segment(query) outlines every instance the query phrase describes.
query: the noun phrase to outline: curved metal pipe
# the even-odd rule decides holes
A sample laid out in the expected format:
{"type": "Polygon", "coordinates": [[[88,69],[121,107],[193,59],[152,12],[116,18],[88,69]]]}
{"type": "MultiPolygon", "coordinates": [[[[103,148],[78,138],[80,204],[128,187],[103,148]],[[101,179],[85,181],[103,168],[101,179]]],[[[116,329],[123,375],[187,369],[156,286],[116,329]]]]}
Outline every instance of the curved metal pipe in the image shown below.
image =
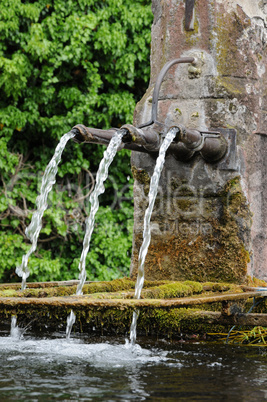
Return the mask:
{"type": "Polygon", "coordinates": [[[142,128],[150,125],[156,122],[157,122],[158,102],[159,93],[162,82],[166,74],[171,67],[176,64],[185,63],[193,63],[197,60],[193,57],[183,57],[185,58],[180,58],[172,60],[166,63],[161,70],[157,78],[154,88],[152,99],[152,105],[151,120],[146,123],[139,125],[138,128],[142,128]]]}

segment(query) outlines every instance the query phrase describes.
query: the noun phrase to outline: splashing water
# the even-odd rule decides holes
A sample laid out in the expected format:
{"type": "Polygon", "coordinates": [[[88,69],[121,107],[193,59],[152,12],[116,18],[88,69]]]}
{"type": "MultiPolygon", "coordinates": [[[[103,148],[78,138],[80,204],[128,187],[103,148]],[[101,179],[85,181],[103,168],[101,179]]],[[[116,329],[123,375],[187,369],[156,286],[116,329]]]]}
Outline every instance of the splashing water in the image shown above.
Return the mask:
{"type": "Polygon", "coordinates": [[[17,316],[13,315],[11,318],[11,322],[10,337],[14,339],[19,339],[21,334],[21,332],[18,326],[17,325],[17,316]]]}
{"type": "Polygon", "coordinates": [[[29,276],[30,272],[28,268],[28,263],[30,255],[36,250],[39,234],[42,227],[42,218],[44,213],[48,206],[47,201],[48,196],[56,180],[55,179],[58,169],[58,165],[60,162],[62,153],[68,141],[76,135],[71,131],[63,135],[59,143],[56,148],[53,156],[46,168],[42,180],[41,188],[40,193],[36,200],[36,206],[37,208],[32,217],[31,223],[27,228],[25,232],[27,236],[33,244],[27,254],[22,257],[22,264],[16,268],[16,272],[18,276],[22,277],[22,281],[21,290],[25,290],[26,286],[26,280],[29,276]]]}
{"type": "Polygon", "coordinates": [[[67,340],[68,339],[70,338],[70,334],[72,329],[72,327],[76,320],[76,316],[73,311],[72,309],[68,317],[67,318],[66,336],[67,340]]]}
{"type": "MultiPolygon", "coordinates": [[[[144,219],[143,240],[139,253],[138,262],[138,274],[136,283],[135,288],[135,293],[134,297],[139,299],[140,297],[144,282],[144,264],[151,238],[150,222],[153,209],[157,193],[160,176],[164,165],[165,159],[165,155],[168,148],[175,137],[177,132],[175,128],[172,128],[167,134],[160,148],[154,171],[151,179],[149,193],[149,204],[146,210],[144,219]]],[[[137,320],[139,315],[139,311],[134,311],[133,316],[132,322],[130,330],[130,339],[132,347],[135,343],[136,339],[136,332],[137,320]]]]}
{"type": "MultiPolygon", "coordinates": [[[[86,230],[83,243],[83,248],[79,264],[79,282],[77,288],[76,295],[83,295],[82,289],[86,279],[86,257],[89,251],[91,236],[94,228],[96,211],[97,213],[99,206],[98,196],[105,191],[104,183],[108,175],[108,171],[109,167],[112,162],[121,143],[122,138],[124,134],[124,130],[118,130],[112,138],[108,146],[100,163],[96,178],[96,184],[94,190],[91,194],[90,199],[91,206],[90,213],[86,221],[86,230]]],[[[72,327],[75,321],[76,317],[72,310],[67,319],[67,326],[66,333],[68,339],[71,333],[72,327]]]]}

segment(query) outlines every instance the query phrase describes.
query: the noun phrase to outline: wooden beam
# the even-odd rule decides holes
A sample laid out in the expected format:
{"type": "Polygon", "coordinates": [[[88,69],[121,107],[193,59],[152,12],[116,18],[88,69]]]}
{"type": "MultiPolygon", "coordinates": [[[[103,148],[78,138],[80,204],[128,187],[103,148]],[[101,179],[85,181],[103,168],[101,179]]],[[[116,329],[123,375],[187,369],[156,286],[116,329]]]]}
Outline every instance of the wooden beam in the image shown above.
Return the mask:
{"type": "Polygon", "coordinates": [[[267,297],[267,291],[248,291],[250,292],[228,294],[224,294],[207,296],[187,297],[171,299],[93,299],[91,295],[75,296],[77,295],[69,296],[40,298],[30,297],[29,298],[23,297],[0,297],[0,307],[9,306],[14,307],[24,305],[29,305],[40,306],[44,305],[49,306],[64,306],[68,308],[79,308],[89,306],[96,307],[129,308],[142,308],[146,307],[171,308],[175,308],[188,306],[192,306],[222,302],[246,301],[250,298],[255,297],[267,297]]]}

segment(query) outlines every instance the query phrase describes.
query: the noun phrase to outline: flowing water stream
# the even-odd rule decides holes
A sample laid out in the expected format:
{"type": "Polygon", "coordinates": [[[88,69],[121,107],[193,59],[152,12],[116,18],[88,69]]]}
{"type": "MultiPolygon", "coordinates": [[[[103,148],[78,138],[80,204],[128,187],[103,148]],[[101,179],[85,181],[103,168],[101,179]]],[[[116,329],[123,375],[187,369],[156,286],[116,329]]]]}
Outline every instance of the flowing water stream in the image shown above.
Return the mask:
{"type": "MultiPolygon", "coordinates": [[[[140,297],[144,282],[144,266],[147,253],[148,249],[151,239],[151,233],[150,222],[153,209],[155,201],[157,194],[159,181],[162,170],[164,165],[166,152],[171,143],[176,136],[177,130],[173,128],[167,134],[160,148],[154,171],[150,182],[150,186],[148,198],[149,202],[148,206],[145,212],[144,222],[143,237],[143,241],[139,252],[138,263],[138,274],[136,283],[135,288],[135,293],[134,297],[138,300],[140,297]]],[[[134,345],[136,340],[136,332],[137,322],[139,311],[134,311],[130,331],[130,340],[132,345],[134,345]]]]}
{"type": "MultiPolygon", "coordinates": [[[[96,177],[96,182],[95,187],[93,191],[90,196],[90,200],[91,206],[90,213],[86,221],[86,229],[83,244],[83,248],[79,264],[79,282],[76,293],[78,295],[83,295],[82,291],[86,278],[86,257],[89,251],[90,243],[91,238],[94,227],[95,221],[95,216],[97,212],[99,207],[99,203],[98,198],[105,190],[104,183],[108,175],[108,171],[109,167],[112,162],[121,143],[122,138],[124,133],[122,130],[118,130],[112,138],[108,146],[100,163],[98,171],[96,177]]],[[[75,322],[76,316],[72,310],[67,319],[66,335],[69,339],[72,327],[75,322]]]]}
{"type": "MultiPolygon", "coordinates": [[[[189,342],[157,340],[140,338],[139,345],[135,344],[138,310],[134,313],[131,327],[130,340],[124,343],[112,338],[99,338],[76,335],[69,339],[75,315],[72,311],[68,319],[67,340],[63,333],[43,334],[41,339],[33,335],[28,335],[29,324],[24,328],[17,327],[17,316],[11,316],[11,331],[0,331],[0,352],[1,356],[0,387],[1,400],[8,402],[22,400],[37,402],[53,400],[64,401],[94,401],[98,400],[121,401],[223,401],[227,400],[237,402],[267,400],[267,352],[262,348],[250,348],[199,342],[189,342]]],[[[32,243],[31,249],[23,258],[21,266],[17,268],[17,272],[22,278],[22,289],[25,289],[29,271],[27,266],[30,255],[35,251],[43,214],[47,206],[47,197],[53,186],[63,150],[67,141],[74,136],[71,132],[63,136],[45,172],[42,182],[41,193],[37,200],[37,209],[27,230],[27,235],[32,243]]],[[[104,182],[107,177],[109,167],[121,142],[123,132],[118,132],[108,147],[100,164],[95,189],[90,198],[91,210],[86,222],[86,229],[79,269],[79,283],[76,294],[82,296],[82,290],[86,277],[85,262],[94,225],[94,220],[98,207],[98,196],[104,192],[104,182]]],[[[149,195],[149,204],[145,214],[143,240],[139,255],[138,274],[135,290],[135,297],[140,298],[144,280],[144,264],[150,241],[150,221],[157,192],[158,184],[168,147],[175,136],[175,131],[170,130],[162,144],[151,181],[149,195]]]]}
{"type": "Polygon", "coordinates": [[[25,290],[27,277],[29,276],[30,272],[28,265],[29,258],[34,251],[36,250],[39,234],[42,227],[42,218],[44,213],[48,206],[47,201],[48,196],[56,180],[56,175],[58,170],[58,166],[61,160],[62,153],[68,141],[76,135],[71,131],[63,135],[59,143],[56,148],[53,156],[46,168],[43,176],[41,185],[40,194],[36,200],[36,206],[37,208],[32,217],[31,223],[27,228],[25,232],[27,236],[31,241],[32,245],[29,251],[22,258],[22,264],[16,268],[17,275],[21,277],[22,281],[21,290],[25,290]]]}

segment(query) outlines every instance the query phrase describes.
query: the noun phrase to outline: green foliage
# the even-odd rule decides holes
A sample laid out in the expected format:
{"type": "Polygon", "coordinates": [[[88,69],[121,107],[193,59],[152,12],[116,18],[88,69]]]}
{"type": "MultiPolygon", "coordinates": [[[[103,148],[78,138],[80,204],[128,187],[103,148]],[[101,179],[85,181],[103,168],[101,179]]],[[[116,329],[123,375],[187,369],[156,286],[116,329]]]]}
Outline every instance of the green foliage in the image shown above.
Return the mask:
{"type": "MultiPolygon", "coordinates": [[[[150,28],[152,21],[151,5],[149,0],[80,0],[76,1],[64,0],[2,0],[0,15],[0,174],[0,217],[1,223],[0,250],[1,256],[0,281],[17,281],[14,268],[21,263],[21,256],[31,247],[24,234],[32,214],[44,170],[52,155],[60,137],[78,123],[97,128],[119,127],[126,123],[131,123],[135,104],[145,92],[149,76],[150,28]]],[[[37,250],[30,258],[29,267],[32,273],[28,280],[66,280],[78,277],[78,263],[82,247],[85,219],[90,209],[88,198],[94,183],[94,177],[103,153],[103,147],[90,144],[79,145],[69,141],[63,153],[56,184],[49,197],[49,208],[43,216],[43,225],[37,250]]],[[[101,198],[99,211],[87,261],[88,278],[107,280],[128,274],[130,259],[133,218],[132,207],[132,183],[128,151],[120,151],[110,168],[110,176],[106,184],[106,192],[101,198]]]]}

